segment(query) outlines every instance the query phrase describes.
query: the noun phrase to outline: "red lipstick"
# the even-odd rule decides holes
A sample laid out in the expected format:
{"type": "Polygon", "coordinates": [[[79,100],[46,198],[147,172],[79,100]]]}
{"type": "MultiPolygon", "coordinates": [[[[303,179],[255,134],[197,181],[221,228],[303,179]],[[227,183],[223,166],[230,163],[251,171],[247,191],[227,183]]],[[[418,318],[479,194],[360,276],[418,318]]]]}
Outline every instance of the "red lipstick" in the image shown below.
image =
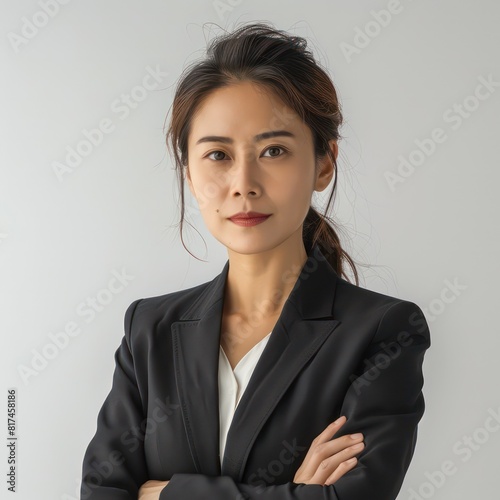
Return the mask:
{"type": "Polygon", "coordinates": [[[249,211],[251,212],[240,212],[233,215],[228,218],[236,224],[241,226],[246,227],[254,226],[263,222],[272,214],[265,214],[257,212],[249,211]]]}

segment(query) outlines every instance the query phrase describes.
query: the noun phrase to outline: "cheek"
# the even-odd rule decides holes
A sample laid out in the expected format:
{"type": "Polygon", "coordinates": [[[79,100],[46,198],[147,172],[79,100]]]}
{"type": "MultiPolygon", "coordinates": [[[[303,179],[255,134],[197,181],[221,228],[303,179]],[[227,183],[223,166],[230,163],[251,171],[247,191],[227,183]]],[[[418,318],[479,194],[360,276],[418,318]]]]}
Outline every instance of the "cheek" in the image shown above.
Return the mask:
{"type": "Polygon", "coordinates": [[[297,209],[301,209],[300,205],[309,203],[312,195],[312,188],[310,184],[312,185],[312,180],[304,176],[304,169],[299,169],[289,172],[285,179],[277,179],[274,188],[277,199],[281,200],[283,203],[287,203],[290,205],[297,205],[297,209]]]}
{"type": "Polygon", "coordinates": [[[207,176],[197,176],[192,179],[193,187],[198,205],[201,212],[208,211],[215,211],[216,208],[220,208],[221,201],[224,195],[224,186],[214,178],[207,176]]]}

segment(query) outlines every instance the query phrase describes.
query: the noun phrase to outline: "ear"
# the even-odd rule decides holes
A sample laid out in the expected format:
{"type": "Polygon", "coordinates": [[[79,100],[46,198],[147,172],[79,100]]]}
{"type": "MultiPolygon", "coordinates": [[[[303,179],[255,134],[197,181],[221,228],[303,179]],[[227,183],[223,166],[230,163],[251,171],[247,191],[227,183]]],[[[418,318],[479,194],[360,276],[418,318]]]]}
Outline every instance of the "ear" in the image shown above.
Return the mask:
{"type": "MultiPolygon", "coordinates": [[[[335,172],[335,166],[328,155],[326,153],[325,156],[319,160],[318,170],[316,178],[314,190],[317,191],[323,191],[328,186],[332,179],[335,172]]],[[[329,141],[329,142],[332,153],[336,161],[338,154],[338,146],[336,140],[329,141]]]]}

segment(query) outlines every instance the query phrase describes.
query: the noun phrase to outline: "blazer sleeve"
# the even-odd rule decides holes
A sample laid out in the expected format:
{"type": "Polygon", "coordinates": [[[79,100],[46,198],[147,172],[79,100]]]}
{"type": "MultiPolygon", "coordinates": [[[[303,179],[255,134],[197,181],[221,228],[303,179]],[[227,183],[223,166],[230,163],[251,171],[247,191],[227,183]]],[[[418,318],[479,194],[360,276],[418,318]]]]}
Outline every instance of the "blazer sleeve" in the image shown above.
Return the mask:
{"type": "Polygon", "coordinates": [[[125,440],[131,429],[139,428],[144,419],[143,405],[136,380],[130,346],[130,333],[133,316],[137,305],[142,299],[138,299],[131,304],[126,311],[124,324],[125,332],[120,345],[115,353],[115,367],[111,389],[100,410],[97,419],[97,429],[85,452],[82,469],[82,481],[80,495],[80,500],[130,500],[137,499],[139,486],[148,480],[148,475],[143,446],[132,446],[125,440]]]}
{"type": "Polygon", "coordinates": [[[340,414],[348,418],[334,438],[360,431],[364,434],[365,447],[359,455],[357,465],[331,486],[288,483],[278,485],[258,486],[236,482],[229,476],[212,476],[180,473],[174,474],[160,494],[159,500],[199,500],[210,498],[221,500],[249,499],[270,500],[379,500],[395,500],[399,492],[415,448],[417,436],[417,425],[424,413],[423,380],[422,367],[425,351],[430,345],[430,334],[427,322],[420,308],[413,302],[402,300],[390,304],[383,314],[372,339],[356,371],[352,375],[350,384],[344,398],[340,414]]]}

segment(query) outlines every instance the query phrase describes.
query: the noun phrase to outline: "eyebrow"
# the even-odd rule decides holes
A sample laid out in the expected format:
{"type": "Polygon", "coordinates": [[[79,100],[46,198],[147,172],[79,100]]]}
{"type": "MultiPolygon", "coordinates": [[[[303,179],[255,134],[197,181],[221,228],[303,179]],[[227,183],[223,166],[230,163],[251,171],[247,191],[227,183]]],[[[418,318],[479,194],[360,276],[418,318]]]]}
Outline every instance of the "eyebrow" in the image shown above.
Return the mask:
{"type": "MultiPolygon", "coordinates": [[[[254,136],[253,141],[255,143],[270,138],[282,136],[295,138],[295,134],[289,131],[285,130],[275,130],[261,133],[254,136]]],[[[196,143],[196,145],[206,142],[220,142],[230,144],[234,142],[232,138],[228,137],[220,136],[206,136],[199,139],[196,143]]]]}

